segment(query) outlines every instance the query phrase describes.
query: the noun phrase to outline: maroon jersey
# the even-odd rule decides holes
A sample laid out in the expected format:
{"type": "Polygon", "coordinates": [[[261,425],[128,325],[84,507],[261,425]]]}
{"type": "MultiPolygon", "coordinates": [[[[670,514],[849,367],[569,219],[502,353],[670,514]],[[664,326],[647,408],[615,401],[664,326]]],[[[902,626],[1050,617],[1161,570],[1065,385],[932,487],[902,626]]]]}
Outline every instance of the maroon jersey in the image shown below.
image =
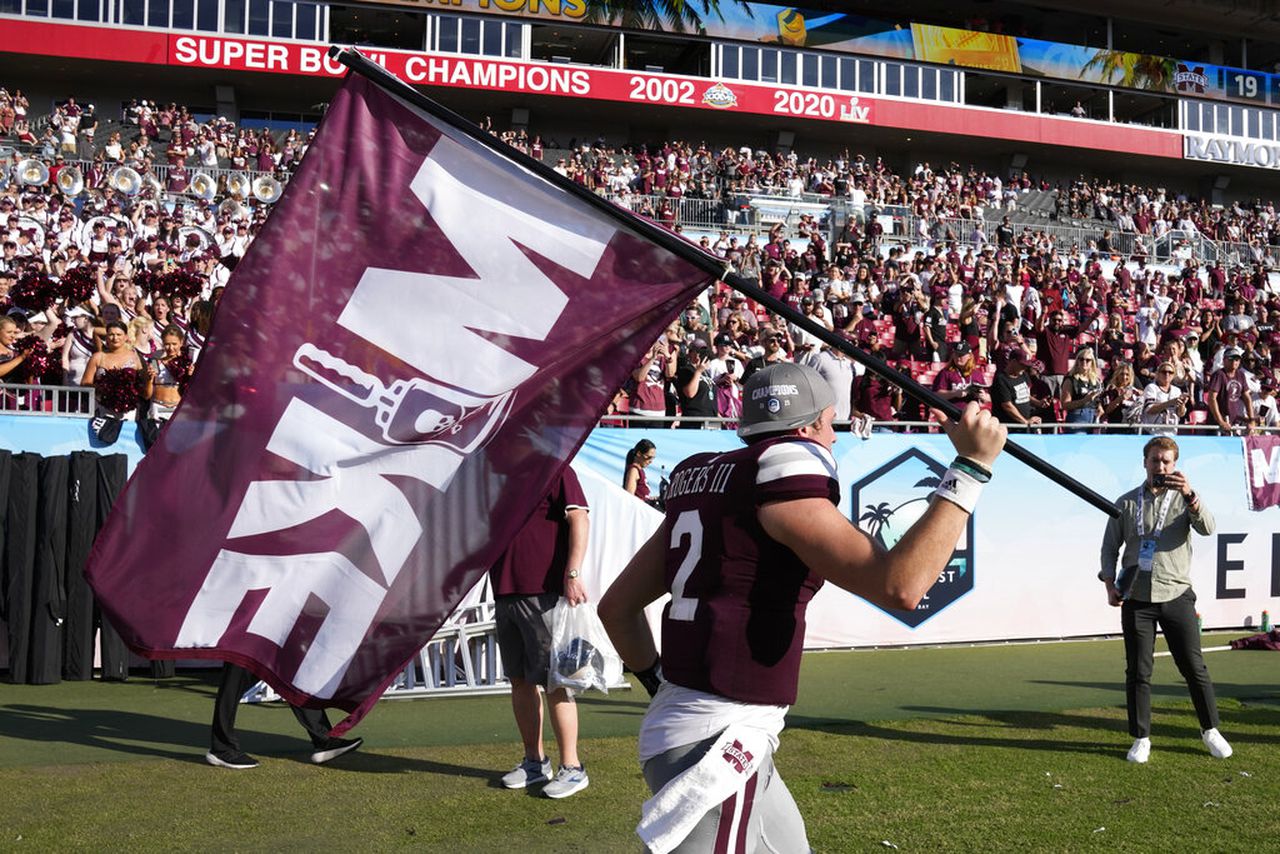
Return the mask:
{"type": "Polygon", "coordinates": [[[664,529],[667,545],[665,584],[673,595],[663,614],[662,670],[667,679],[676,684],[743,702],[774,705],[792,705],[796,697],[807,604],[823,583],[791,550],[769,537],[758,522],[757,509],[768,502],[816,497],[839,503],[839,490],[835,463],[829,452],[819,444],[792,435],[764,440],[732,452],[697,454],[678,465],[669,478],[664,529]]]}
{"type": "Polygon", "coordinates": [[[548,493],[544,495],[528,520],[502,555],[489,570],[495,595],[536,595],[544,593],[563,593],[564,574],[568,568],[568,529],[566,518],[568,510],[587,507],[587,501],[575,472],[567,465],[548,493]]]}

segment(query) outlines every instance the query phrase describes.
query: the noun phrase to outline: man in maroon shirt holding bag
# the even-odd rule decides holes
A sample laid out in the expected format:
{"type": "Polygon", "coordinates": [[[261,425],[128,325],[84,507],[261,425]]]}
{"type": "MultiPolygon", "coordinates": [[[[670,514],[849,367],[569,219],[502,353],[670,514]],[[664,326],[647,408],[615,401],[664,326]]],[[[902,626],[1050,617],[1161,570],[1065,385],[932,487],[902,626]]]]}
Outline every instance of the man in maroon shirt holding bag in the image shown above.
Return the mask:
{"type": "Polygon", "coordinates": [[[496,600],[495,616],[497,637],[504,669],[510,681],[513,712],[525,751],[524,760],[501,779],[505,788],[518,789],[546,782],[543,795],[553,798],[565,798],[587,787],[589,780],[577,754],[578,717],[574,700],[563,687],[545,692],[560,759],[560,769],[552,779],[552,766],[542,749],[542,692],[547,684],[552,633],[549,616],[562,596],[574,607],[587,601],[586,589],[580,575],[587,546],[589,527],[587,503],[576,474],[567,466],[489,573],[496,600]]]}

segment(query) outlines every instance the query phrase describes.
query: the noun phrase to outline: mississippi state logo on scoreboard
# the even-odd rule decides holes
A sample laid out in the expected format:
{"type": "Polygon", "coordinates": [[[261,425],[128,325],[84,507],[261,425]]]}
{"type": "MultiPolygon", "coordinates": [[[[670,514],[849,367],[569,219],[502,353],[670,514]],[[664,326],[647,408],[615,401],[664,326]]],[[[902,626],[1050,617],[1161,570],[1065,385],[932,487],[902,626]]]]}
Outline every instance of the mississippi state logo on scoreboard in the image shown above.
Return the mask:
{"type": "MultiPolygon", "coordinates": [[[[948,466],[914,448],[898,455],[852,485],[852,511],[854,523],[887,549],[892,548],[928,507],[929,500],[948,466]]],[[[973,589],[974,579],[973,533],[975,518],[971,515],[954,553],[934,584],[914,610],[881,609],[910,628],[917,627],[973,589]]]]}

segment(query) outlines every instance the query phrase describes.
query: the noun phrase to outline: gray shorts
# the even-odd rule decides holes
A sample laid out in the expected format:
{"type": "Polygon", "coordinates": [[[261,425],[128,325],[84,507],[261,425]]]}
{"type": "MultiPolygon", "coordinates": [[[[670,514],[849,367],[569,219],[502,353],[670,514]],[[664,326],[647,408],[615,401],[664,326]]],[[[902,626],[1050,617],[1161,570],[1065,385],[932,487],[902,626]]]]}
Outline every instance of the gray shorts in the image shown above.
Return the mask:
{"type": "MultiPolygon", "coordinates": [[[[810,851],[803,820],[795,803],[774,765],[771,753],[760,761],[758,772],[748,783],[741,797],[734,795],[707,813],[679,846],[673,850],[673,854],[699,854],[722,851],[743,852],[775,852],[786,854],[810,851]]],[[[656,793],[670,780],[699,761],[719,738],[718,734],[696,743],[671,749],[644,762],[641,771],[652,793],[656,793]]]]}
{"type": "Polygon", "coordinates": [[[503,667],[507,676],[542,685],[547,685],[552,635],[549,615],[561,597],[557,592],[530,596],[516,595],[504,595],[496,597],[495,608],[496,633],[503,667]]]}

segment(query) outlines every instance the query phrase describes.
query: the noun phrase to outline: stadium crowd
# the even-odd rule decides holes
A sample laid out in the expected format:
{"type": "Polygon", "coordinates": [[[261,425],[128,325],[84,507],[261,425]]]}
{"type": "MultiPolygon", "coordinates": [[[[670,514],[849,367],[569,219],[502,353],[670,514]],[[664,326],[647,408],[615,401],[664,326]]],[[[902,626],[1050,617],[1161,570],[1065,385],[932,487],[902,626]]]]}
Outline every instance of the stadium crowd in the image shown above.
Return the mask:
{"type": "MultiPolygon", "coordinates": [[[[682,233],[678,202],[699,197],[741,211],[756,194],[841,199],[849,216],[808,212],[765,228],[729,222],[723,230],[685,234],[794,309],[955,400],[977,399],[1014,426],[1162,431],[1201,422],[1227,432],[1280,424],[1275,401],[1280,302],[1263,266],[1201,264],[1188,250],[1166,266],[1116,254],[1106,229],[1085,244],[1063,245],[1043,230],[1015,229],[1007,216],[986,233],[989,212],[1016,208],[1021,193],[1051,188],[1022,172],[1006,180],[971,166],[919,164],[907,174],[896,174],[884,160],[846,152],[831,159],[674,141],[652,146],[613,148],[603,140],[566,149],[522,131],[502,131],[499,136],[572,179],[682,233]],[[879,211],[898,208],[930,226],[916,233],[887,235],[879,211]],[[960,235],[950,223],[974,224],[960,235]]],[[[26,184],[12,177],[0,193],[0,302],[14,331],[0,335],[0,378],[9,383],[79,384],[92,354],[107,350],[111,323],[124,326],[122,346],[139,353],[134,367],[144,379],[168,337],[179,337],[182,357],[196,364],[219,291],[271,209],[221,176],[212,195],[187,193],[191,176],[203,169],[256,169],[285,175],[305,153],[309,135],[249,130],[217,117],[201,122],[185,107],[139,99],[125,107],[119,129],[101,133],[96,109],[68,97],[33,125],[23,94],[0,89],[0,145],[23,146],[49,170],[45,181],[26,184]],[[148,175],[159,164],[167,165],[165,184],[116,189],[111,171],[122,164],[148,175]],[[83,191],[72,194],[57,178],[73,162],[82,164],[83,191]]],[[[918,404],[813,336],[720,284],[693,303],[652,348],[615,400],[606,422],[714,427],[741,414],[741,385],[753,371],[779,360],[814,365],[834,385],[839,419],[869,416],[882,425],[927,420],[918,404]]],[[[1059,191],[1060,212],[1103,219],[1119,229],[1202,229],[1271,241],[1277,218],[1270,202],[1220,208],[1155,189],[1084,178],[1059,191]]],[[[120,394],[99,392],[97,405],[118,416],[132,411],[120,394]]]]}
{"type": "Polygon", "coordinates": [[[1225,206],[1213,206],[1206,200],[1173,194],[1161,187],[1147,187],[1082,176],[1060,191],[1056,201],[1056,212],[1059,218],[1095,219],[1114,224],[1116,231],[1159,236],[1173,230],[1202,234],[1212,240],[1265,246],[1280,244],[1280,221],[1273,201],[1254,200],[1247,202],[1237,201],[1225,206]]]}

